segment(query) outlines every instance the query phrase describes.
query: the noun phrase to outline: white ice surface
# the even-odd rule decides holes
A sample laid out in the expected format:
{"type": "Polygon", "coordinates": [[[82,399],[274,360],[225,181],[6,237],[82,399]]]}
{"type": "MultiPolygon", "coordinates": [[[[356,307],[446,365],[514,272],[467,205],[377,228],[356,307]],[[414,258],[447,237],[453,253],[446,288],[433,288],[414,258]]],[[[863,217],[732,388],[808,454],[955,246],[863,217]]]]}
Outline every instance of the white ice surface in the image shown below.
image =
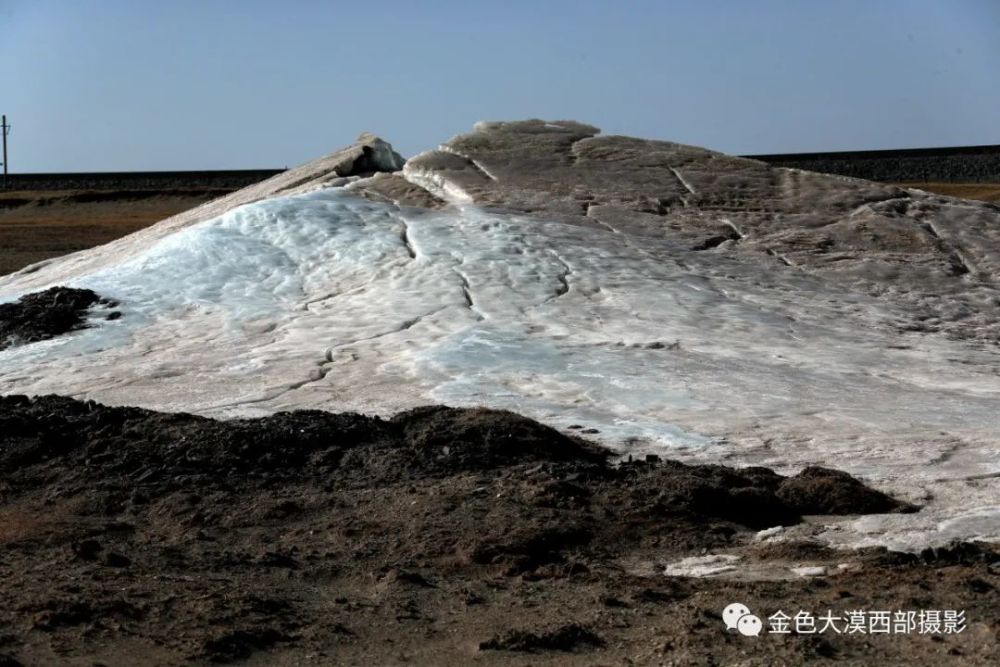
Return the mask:
{"type": "Polygon", "coordinates": [[[675,577],[708,577],[732,572],[737,570],[739,566],[740,556],[724,554],[688,557],[666,565],[663,574],[675,577]]]}
{"type": "MultiPolygon", "coordinates": [[[[119,244],[109,267],[65,282],[120,300],[124,318],[57,339],[0,352],[0,393],[65,394],[105,402],[230,417],[306,407],[388,414],[429,402],[509,408],[564,429],[576,425],[601,431],[595,437],[628,454],[660,453],[685,460],[768,465],[786,473],[814,463],[848,470],[881,488],[926,506],[920,514],[867,517],[828,525],[822,535],[836,545],[884,544],[908,549],[958,538],[1000,539],[1000,459],[997,436],[1000,365],[996,351],[934,336],[899,333],[886,303],[837,289],[767,258],[740,260],[571,225],[486,213],[468,206],[437,212],[400,209],[334,189],[249,204],[146,245],[119,244]]],[[[0,301],[39,289],[17,275],[0,279],[0,301]]]]}

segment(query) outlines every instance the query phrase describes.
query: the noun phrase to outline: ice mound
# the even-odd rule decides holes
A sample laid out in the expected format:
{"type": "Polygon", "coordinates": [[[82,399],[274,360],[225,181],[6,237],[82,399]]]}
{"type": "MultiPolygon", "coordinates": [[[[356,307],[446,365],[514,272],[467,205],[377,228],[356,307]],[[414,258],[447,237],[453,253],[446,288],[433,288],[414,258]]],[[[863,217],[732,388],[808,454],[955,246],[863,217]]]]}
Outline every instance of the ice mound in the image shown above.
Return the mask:
{"type": "MultiPolygon", "coordinates": [[[[238,205],[216,208],[167,222],[121,241],[0,279],[0,299],[7,301],[56,284],[89,290],[120,303],[121,317],[46,341],[0,351],[0,393],[59,394],[107,403],[225,417],[265,415],[305,407],[386,415],[430,403],[509,409],[568,432],[584,433],[632,456],[660,454],[693,462],[765,465],[790,474],[813,464],[842,469],[905,500],[927,507],[917,514],[867,517],[826,526],[827,542],[916,548],[957,538],[1000,539],[1000,463],[996,456],[996,407],[1000,392],[995,350],[974,341],[907,329],[915,316],[909,305],[790,265],[776,254],[706,250],[689,238],[582,223],[553,209],[539,213],[486,210],[468,201],[496,191],[504,169],[469,156],[437,155],[417,160],[424,172],[460,182],[468,195],[434,211],[381,200],[417,187],[396,173],[333,188],[367,153],[359,149],[260,188],[238,205]]],[[[699,216],[699,234],[713,230],[687,192],[677,215],[699,216]]],[[[589,129],[566,125],[569,136],[545,139],[572,148],[589,129]]],[[[587,205],[585,219],[609,213],[614,204],[587,205]]],[[[679,191],[695,182],[675,177],[679,191]]],[[[537,194],[524,189],[525,209],[537,194]]]]}

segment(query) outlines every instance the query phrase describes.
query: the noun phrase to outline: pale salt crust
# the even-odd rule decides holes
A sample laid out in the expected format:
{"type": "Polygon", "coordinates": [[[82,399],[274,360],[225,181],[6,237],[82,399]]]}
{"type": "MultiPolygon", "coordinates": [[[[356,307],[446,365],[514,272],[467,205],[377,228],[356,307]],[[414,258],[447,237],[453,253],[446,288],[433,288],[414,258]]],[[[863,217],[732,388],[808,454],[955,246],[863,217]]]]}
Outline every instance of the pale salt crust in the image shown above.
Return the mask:
{"type": "Polygon", "coordinates": [[[894,330],[895,313],[882,301],[841,291],[798,272],[778,270],[769,258],[746,260],[689,251],[659,240],[635,239],[588,228],[483,212],[466,204],[435,213],[371,202],[338,188],[253,203],[170,233],[151,232],[49,263],[43,270],[0,278],[0,301],[39,289],[48,271],[62,284],[89,288],[122,302],[123,319],[108,323],[95,314],[94,327],[61,338],[0,352],[0,393],[65,394],[107,403],[225,417],[254,416],[303,407],[387,415],[420,404],[480,405],[515,410],[561,429],[577,426],[601,431],[592,436],[628,455],[655,453],[688,461],[765,465],[789,474],[814,463],[857,474],[878,488],[927,507],[917,514],[874,516],[822,524],[813,531],[833,545],[916,549],[955,538],[1000,540],[1000,460],[997,450],[999,381],[996,352],[967,343],[894,330]]]}

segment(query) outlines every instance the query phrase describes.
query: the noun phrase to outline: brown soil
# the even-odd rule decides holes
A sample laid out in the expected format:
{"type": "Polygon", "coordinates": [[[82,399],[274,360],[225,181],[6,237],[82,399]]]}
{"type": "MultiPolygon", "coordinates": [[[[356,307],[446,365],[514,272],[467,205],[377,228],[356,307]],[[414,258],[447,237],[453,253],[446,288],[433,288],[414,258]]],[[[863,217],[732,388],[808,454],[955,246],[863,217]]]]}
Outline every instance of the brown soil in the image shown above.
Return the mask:
{"type": "Polygon", "coordinates": [[[913,510],[843,474],[814,467],[788,478],[760,468],[735,469],[652,460],[614,465],[603,449],[508,412],[427,407],[388,419],[308,411],[226,422],[48,397],[35,399],[0,397],[0,639],[0,664],[158,665],[245,661],[249,664],[738,664],[771,665],[837,661],[847,664],[997,664],[1000,626],[1000,554],[987,546],[967,544],[913,556],[877,550],[841,554],[811,543],[754,544],[754,529],[799,523],[806,512],[857,513],[913,510]],[[758,613],[868,609],[960,609],[966,612],[967,629],[958,635],[742,635],[725,632],[721,610],[737,600],[758,613]],[[784,563],[827,566],[840,573],[815,579],[737,580],[664,577],[665,563],[704,553],[739,554],[748,568],[784,563]]]}
{"type": "Polygon", "coordinates": [[[131,233],[229,192],[228,190],[194,188],[165,191],[126,190],[120,191],[14,191],[0,192],[0,275],[7,274],[39,261],[100,245],[131,233]]]}

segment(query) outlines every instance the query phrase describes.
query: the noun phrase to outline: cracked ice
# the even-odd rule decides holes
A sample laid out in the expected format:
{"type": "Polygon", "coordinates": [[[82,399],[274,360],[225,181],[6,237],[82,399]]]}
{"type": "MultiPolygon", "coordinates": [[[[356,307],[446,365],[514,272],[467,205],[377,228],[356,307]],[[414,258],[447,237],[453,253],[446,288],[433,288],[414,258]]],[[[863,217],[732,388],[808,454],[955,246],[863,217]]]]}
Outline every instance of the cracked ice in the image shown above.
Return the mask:
{"type": "MultiPolygon", "coordinates": [[[[975,366],[984,351],[946,339],[915,337],[903,346],[886,303],[837,290],[802,273],[769,270],[767,258],[752,262],[690,251],[653,238],[636,249],[624,235],[573,225],[484,212],[468,205],[437,212],[402,209],[332,189],[248,204],[115,258],[109,267],[67,282],[120,301],[124,317],[64,337],[0,352],[0,392],[56,393],[118,404],[230,417],[309,407],[386,414],[422,404],[482,405],[514,410],[558,427],[582,426],[625,454],[659,453],[688,460],[768,465],[786,471],[817,462],[859,474],[910,500],[935,499],[928,511],[905,517],[869,517],[828,529],[827,540],[849,544],[886,543],[903,547],[961,537],[1000,537],[996,499],[1000,466],[991,447],[1000,378],[975,366]],[[980,479],[979,492],[957,482],[980,479]],[[963,373],[948,372],[957,359],[963,373]]],[[[0,298],[11,300],[23,293],[16,276],[0,281],[0,298]]]]}

